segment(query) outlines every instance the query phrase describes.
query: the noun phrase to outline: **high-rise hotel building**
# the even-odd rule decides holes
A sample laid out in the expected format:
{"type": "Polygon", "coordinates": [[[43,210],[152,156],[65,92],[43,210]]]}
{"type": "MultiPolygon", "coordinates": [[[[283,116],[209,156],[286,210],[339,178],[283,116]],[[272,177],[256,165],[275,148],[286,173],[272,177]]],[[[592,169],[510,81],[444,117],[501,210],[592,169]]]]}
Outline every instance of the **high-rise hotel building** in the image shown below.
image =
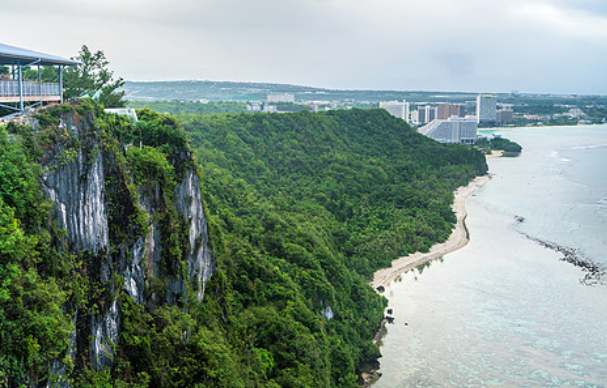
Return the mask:
{"type": "Polygon", "coordinates": [[[388,111],[392,115],[407,121],[409,121],[410,112],[410,108],[409,103],[403,100],[402,102],[396,101],[388,101],[380,102],[379,107],[388,111]]]}
{"type": "Polygon", "coordinates": [[[419,107],[418,110],[418,123],[421,124],[425,124],[431,122],[437,118],[437,109],[438,108],[427,105],[428,106],[419,107]]]}
{"type": "Polygon", "coordinates": [[[418,129],[418,132],[433,139],[443,143],[452,143],[475,144],[477,137],[477,132],[478,122],[473,118],[463,118],[455,116],[451,116],[449,119],[445,120],[438,119],[433,121],[425,126],[418,129]]]}
{"type": "Polygon", "coordinates": [[[485,122],[495,122],[497,109],[496,110],[497,102],[497,97],[493,95],[482,94],[477,96],[476,113],[478,123],[485,122]]]}
{"type": "Polygon", "coordinates": [[[454,104],[446,103],[441,105],[438,105],[437,110],[437,119],[442,120],[447,120],[452,116],[463,117],[465,114],[465,110],[463,105],[459,104],[454,104]]]}

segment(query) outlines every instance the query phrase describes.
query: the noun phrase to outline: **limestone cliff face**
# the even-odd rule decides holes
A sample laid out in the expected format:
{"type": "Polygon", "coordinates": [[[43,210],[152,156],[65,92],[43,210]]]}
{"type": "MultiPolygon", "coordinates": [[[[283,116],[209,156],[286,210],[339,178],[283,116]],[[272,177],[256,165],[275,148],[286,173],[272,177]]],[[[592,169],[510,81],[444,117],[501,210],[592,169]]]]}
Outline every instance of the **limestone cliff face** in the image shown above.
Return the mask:
{"type": "MultiPolygon", "coordinates": [[[[76,322],[72,354],[77,367],[86,365],[98,370],[111,366],[114,356],[114,345],[118,345],[121,321],[119,294],[124,291],[137,303],[150,308],[161,303],[186,306],[190,289],[200,303],[203,299],[205,283],[213,274],[214,264],[208,244],[207,224],[198,175],[192,163],[192,156],[189,150],[178,150],[170,159],[181,168],[172,197],[173,208],[181,219],[181,231],[188,234],[180,237],[183,242],[179,247],[182,253],[180,261],[169,255],[165,245],[168,237],[161,215],[173,209],[167,209],[158,183],[151,181],[140,187],[135,186],[127,166],[124,147],[116,138],[109,137],[99,127],[93,115],[69,112],[62,115],[58,131],[59,135],[45,151],[43,166],[45,170],[42,180],[43,189],[55,204],[54,217],[58,229],[66,231],[58,238],[57,247],[64,254],[72,254],[81,265],[77,270],[91,288],[84,291],[87,300],[86,308],[71,312],[76,322]],[[166,289],[158,290],[151,286],[158,283],[166,284],[166,289]]],[[[75,304],[65,308],[76,310],[75,304]]]]}
{"type": "Polygon", "coordinates": [[[204,294],[206,281],[211,277],[213,270],[213,263],[208,244],[208,235],[206,218],[202,204],[202,194],[200,190],[200,185],[199,178],[195,171],[190,169],[186,173],[185,177],[178,185],[175,191],[175,205],[177,210],[181,215],[188,226],[189,238],[189,250],[187,254],[187,272],[189,279],[194,280],[195,284],[200,285],[196,292],[197,301],[202,302],[204,294]]]}

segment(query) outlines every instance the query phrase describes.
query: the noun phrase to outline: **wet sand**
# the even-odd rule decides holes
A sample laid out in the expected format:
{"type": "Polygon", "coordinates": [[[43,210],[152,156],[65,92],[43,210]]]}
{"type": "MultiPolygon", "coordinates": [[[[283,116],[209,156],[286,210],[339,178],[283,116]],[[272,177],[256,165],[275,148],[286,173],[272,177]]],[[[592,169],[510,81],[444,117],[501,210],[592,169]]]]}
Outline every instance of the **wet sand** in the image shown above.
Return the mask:
{"type": "Polygon", "coordinates": [[[417,252],[393,261],[391,267],[382,269],[374,273],[374,278],[370,284],[375,290],[380,286],[386,287],[400,275],[429,261],[433,260],[464,247],[469,241],[469,236],[465,224],[465,219],[467,215],[465,204],[467,198],[490,180],[489,174],[475,178],[468,186],[458,188],[454,193],[454,202],[452,206],[457,218],[455,228],[447,241],[434,245],[427,253],[417,252]]]}

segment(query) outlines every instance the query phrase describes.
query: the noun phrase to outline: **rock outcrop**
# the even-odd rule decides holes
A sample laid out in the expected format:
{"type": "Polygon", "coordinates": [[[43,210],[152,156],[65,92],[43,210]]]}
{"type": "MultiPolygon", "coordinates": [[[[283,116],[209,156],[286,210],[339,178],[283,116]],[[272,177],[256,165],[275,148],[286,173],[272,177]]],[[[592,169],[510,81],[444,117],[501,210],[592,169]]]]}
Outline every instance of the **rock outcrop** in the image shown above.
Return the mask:
{"type": "Polygon", "coordinates": [[[166,188],[151,180],[136,188],[130,173],[124,146],[100,127],[93,113],[82,114],[67,112],[61,115],[54,137],[44,152],[42,185],[45,192],[55,205],[54,220],[58,230],[65,231],[57,239],[58,249],[65,254],[73,255],[78,266],[76,270],[92,287],[84,292],[88,301],[82,311],[70,311],[74,306],[65,307],[76,320],[72,354],[75,364],[101,370],[111,366],[114,358],[114,350],[119,340],[121,321],[119,294],[124,291],[138,304],[151,308],[160,303],[187,306],[188,290],[192,290],[199,302],[203,300],[206,282],[213,273],[214,263],[209,247],[209,237],[199,178],[189,150],[177,150],[170,159],[181,167],[176,187],[172,193],[163,192],[166,188]],[[178,247],[183,253],[181,260],[175,259],[164,246],[168,240],[163,214],[177,213],[180,222],[176,233],[187,233],[178,247]],[[153,289],[152,284],[166,284],[166,290],[153,289]],[[168,195],[172,201],[163,200],[168,195]]]}
{"type": "Polygon", "coordinates": [[[595,262],[585,257],[576,249],[562,246],[552,242],[533,237],[528,234],[521,232],[522,235],[543,247],[554,251],[562,255],[560,260],[571,264],[581,269],[585,274],[579,283],[590,286],[601,285],[606,285],[607,279],[607,269],[603,264],[595,262]]]}

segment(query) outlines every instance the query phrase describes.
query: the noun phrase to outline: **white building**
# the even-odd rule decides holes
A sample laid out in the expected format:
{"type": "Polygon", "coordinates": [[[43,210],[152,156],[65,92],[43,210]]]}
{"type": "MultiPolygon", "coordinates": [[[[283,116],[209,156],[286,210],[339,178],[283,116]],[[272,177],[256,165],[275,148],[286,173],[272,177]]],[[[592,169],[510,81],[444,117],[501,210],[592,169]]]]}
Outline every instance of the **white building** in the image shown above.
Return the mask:
{"type": "Polygon", "coordinates": [[[107,108],[103,110],[107,113],[121,115],[125,115],[130,117],[137,123],[138,119],[135,109],[129,108],[107,108]]]}
{"type": "Polygon", "coordinates": [[[379,108],[384,109],[389,113],[394,116],[402,119],[408,121],[410,120],[410,116],[409,112],[410,108],[409,103],[403,100],[402,102],[396,101],[389,101],[379,102],[379,108]]]}
{"type": "Polygon", "coordinates": [[[419,114],[418,110],[413,110],[412,112],[411,110],[410,117],[411,123],[415,124],[419,124],[419,114]]]}
{"type": "Polygon", "coordinates": [[[585,112],[578,108],[573,108],[568,111],[568,112],[571,117],[575,117],[580,118],[586,117],[586,116],[585,112]]]}
{"type": "Polygon", "coordinates": [[[269,105],[262,103],[252,103],[247,105],[247,111],[249,112],[253,112],[272,113],[277,112],[277,107],[274,105],[269,105]]]}
{"type": "Polygon", "coordinates": [[[271,93],[267,95],[266,103],[267,102],[279,102],[294,103],[295,101],[295,95],[290,93],[271,93]]]}
{"type": "Polygon", "coordinates": [[[476,112],[477,118],[477,123],[486,122],[496,122],[497,102],[497,97],[493,95],[484,95],[482,94],[477,96],[476,112]]]}
{"type": "Polygon", "coordinates": [[[436,119],[437,117],[437,109],[438,108],[427,105],[428,106],[419,107],[418,110],[418,123],[420,124],[424,124],[429,123],[436,119]]]}
{"type": "Polygon", "coordinates": [[[477,137],[477,130],[478,124],[475,118],[464,118],[453,116],[446,120],[435,120],[418,130],[422,134],[443,143],[452,143],[475,144],[477,137]]]}

